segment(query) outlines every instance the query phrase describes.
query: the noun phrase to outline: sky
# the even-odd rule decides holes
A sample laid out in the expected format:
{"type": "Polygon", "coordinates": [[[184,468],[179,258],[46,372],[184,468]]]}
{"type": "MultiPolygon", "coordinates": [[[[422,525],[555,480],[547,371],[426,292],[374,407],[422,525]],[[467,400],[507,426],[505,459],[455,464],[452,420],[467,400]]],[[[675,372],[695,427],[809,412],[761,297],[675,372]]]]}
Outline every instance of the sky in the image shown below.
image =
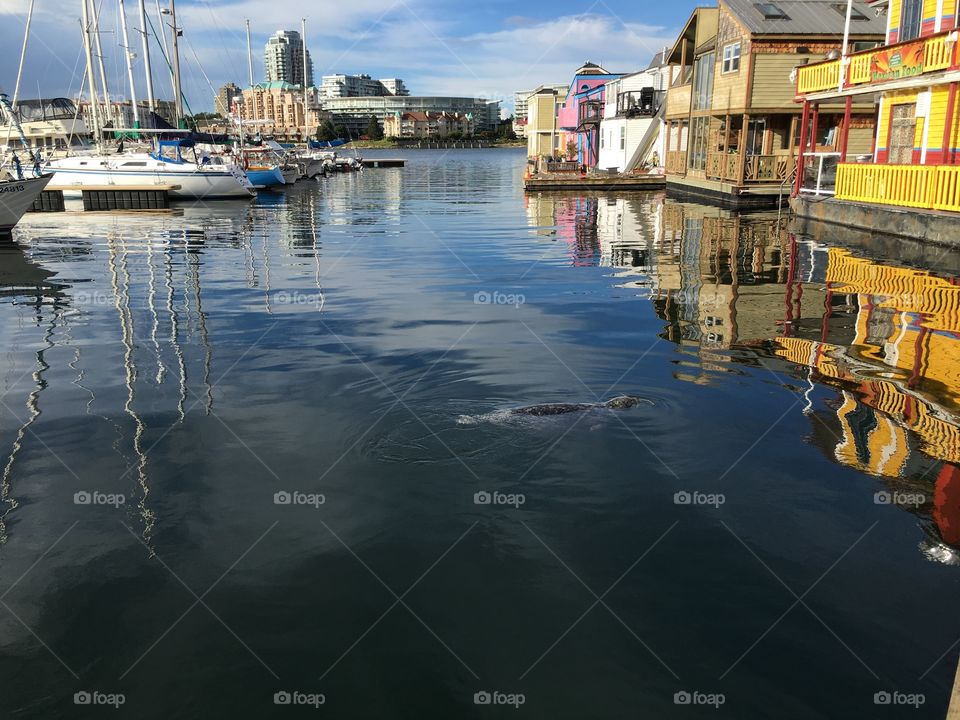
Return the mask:
{"type": "MultiPolygon", "coordinates": [[[[614,0],[529,0],[522,4],[505,0],[350,0],[338,3],[297,0],[177,0],[178,23],[183,27],[180,49],[184,93],[193,112],[212,110],[214,91],[226,82],[247,83],[245,18],[251,21],[255,81],[263,79],[263,45],[269,36],[279,29],[299,30],[302,17],[306,16],[308,48],[313,58],[315,76],[340,73],[403,78],[412,94],[470,96],[500,100],[508,115],[513,108],[513,93],[543,84],[568,83],[574,70],[589,59],[616,73],[644,69],[657,51],[672,43],[697,1],[689,0],[666,2],[614,0]]],[[[84,75],[79,0],[36,0],[20,97],[76,96],[84,75]]],[[[4,48],[0,72],[0,91],[13,95],[29,0],[0,0],[0,47],[4,48]]],[[[111,96],[129,97],[129,85],[124,64],[118,0],[95,0],[101,9],[101,39],[111,96]]],[[[138,99],[145,99],[145,82],[140,48],[138,0],[126,0],[127,20],[136,57],[134,70],[138,99]]],[[[172,84],[155,39],[151,45],[155,92],[159,98],[173,98],[172,84]]],[[[146,0],[148,23],[159,29],[156,0],[146,0]]]]}

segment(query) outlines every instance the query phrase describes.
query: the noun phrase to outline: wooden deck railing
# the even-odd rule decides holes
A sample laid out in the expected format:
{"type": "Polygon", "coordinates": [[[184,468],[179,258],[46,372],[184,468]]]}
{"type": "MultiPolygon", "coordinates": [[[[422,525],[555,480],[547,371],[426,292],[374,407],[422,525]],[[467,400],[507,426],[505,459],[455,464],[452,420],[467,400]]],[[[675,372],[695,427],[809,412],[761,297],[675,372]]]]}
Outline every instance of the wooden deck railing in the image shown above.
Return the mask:
{"type": "MultiPolygon", "coordinates": [[[[916,75],[945,70],[957,67],[956,44],[948,41],[953,31],[948,31],[929,37],[881,47],[850,55],[844,86],[849,87],[881,83],[894,78],[880,74],[874,78],[875,63],[874,59],[883,54],[894,54],[899,50],[901,59],[912,53],[919,59],[916,75]]],[[[797,69],[797,96],[839,89],[842,60],[836,59],[802,66],[797,69]]],[[[880,66],[886,65],[881,61],[880,66]]]]}
{"type": "Polygon", "coordinates": [[[666,163],[665,168],[667,173],[672,174],[686,174],[687,154],[685,151],[671,151],[666,154],[666,163]]]}
{"type": "Polygon", "coordinates": [[[790,174],[794,161],[791,155],[750,155],[745,159],[742,179],[740,175],[740,155],[732,153],[715,153],[708,156],[707,163],[707,178],[733,182],[756,183],[772,183],[785,180],[790,174]]]}
{"type": "Polygon", "coordinates": [[[928,166],[861,164],[840,164],[837,169],[836,194],[837,199],[923,209],[931,209],[960,212],[960,166],[928,166]]]}

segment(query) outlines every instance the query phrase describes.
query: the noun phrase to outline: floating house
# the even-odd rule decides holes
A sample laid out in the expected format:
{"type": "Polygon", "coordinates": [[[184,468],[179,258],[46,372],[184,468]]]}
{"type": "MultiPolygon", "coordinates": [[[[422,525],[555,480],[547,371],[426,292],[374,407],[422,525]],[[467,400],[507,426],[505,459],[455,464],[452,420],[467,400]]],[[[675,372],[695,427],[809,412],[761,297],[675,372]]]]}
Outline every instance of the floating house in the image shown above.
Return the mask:
{"type": "Polygon", "coordinates": [[[665,137],[663,113],[666,91],[671,82],[671,74],[677,70],[666,62],[667,51],[663,51],[656,56],[646,70],[626,75],[606,83],[604,108],[599,130],[598,170],[619,173],[662,167],[664,156],[663,142],[665,137]]]}
{"type": "Polygon", "coordinates": [[[796,79],[796,99],[802,103],[803,128],[800,139],[800,163],[792,204],[798,215],[867,229],[884,231],[942,243],[960,243],[956,228],[960,206],[960,165],[958,161],[960,126],[957,93],[960,70],[956,6],[939,0],[875,0],[864,5],[854,1],[851,11],[884,19],[886,43],[881,47],[859,51],[853,44],[842,56],[798,68],[796,79]],[[862,102],[876,103],[877,117],[873,152],[860,159],[848,144],[848,123],[842,123],[839,153],[823,153],[824,148],[812,144],[811,139],[822,126],[824,107],[843,102],[848,109],[862,102]]]}
{"type": "MultiPolygon", "coordinates": [[[[799,65],[814,64],[841,49],[847,4],[833,0],[776,0],[770,3],[747,0],[719,0],[717,7],[695,8],[666,59],[678,68],[666,98],[666,167],[668,191],[739,207],[775,204],[781,196],[789,196],[797,159],[803,111],[795,101],[794,73],[799,65]]],[[[869,154],[872,149],[874,106],[871,98],[864,97],[849,105],[841,98],[825,99],[820,108],[820,122],[809,137],[820,152],[840,151],[840,124],[845,121],[847,150],[851,154],[869,154]]],[[[868,9],[852,24],[850,43],[857,49],[873,48],[883,42],[887,22],[868,9]]]]}
{"type": "Polygon", "coordinates": [[[581,165],[592,167],[598,163],[600,139],[599,127],[603,118],[605,99],[605,86],[607,82],[620,78],[621,74],[611,73],[595,63],[587,62],[577,70],[569,87],[565,100],[558,113],[557,123],[562,135],[560,153],[568,159],[574,159],[581,165]]]}

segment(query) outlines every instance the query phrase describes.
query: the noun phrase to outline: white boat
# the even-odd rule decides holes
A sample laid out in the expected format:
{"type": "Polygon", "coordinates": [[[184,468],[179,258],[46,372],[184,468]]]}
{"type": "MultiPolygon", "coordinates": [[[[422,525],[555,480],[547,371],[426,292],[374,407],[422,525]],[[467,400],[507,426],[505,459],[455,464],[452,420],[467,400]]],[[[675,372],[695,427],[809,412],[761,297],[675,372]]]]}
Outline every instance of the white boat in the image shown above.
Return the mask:
{"type": "Polygon", "coordinates": [[[7,171],[0,171],[0,234],[8,234],[22,217],[33,205],[34,201],[51,181],[52,175],[42,175],[38,177],[19,179],[7,171]]]}
{"type": "Polygon", "coordinates": [[[243,170],[226,157],[213,155],[204,155],[190,162],[181,157],[181,141],[161,141],[157,153],[125,153],[114,155],[81,155],[49,161],[46,168],[55,175],[51,185],[70,195],[80,194],[84,188],[109,186],[128,187],[169,187],[170,197],[200,199],[250,197],[256,193],[243,170]]]}

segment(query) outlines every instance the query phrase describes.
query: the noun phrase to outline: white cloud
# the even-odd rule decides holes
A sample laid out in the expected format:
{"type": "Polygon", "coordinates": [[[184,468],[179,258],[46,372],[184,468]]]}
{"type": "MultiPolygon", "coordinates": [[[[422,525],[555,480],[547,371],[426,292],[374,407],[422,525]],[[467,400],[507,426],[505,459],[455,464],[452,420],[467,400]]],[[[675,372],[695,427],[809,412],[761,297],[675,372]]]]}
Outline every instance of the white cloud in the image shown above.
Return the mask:
{"type": "MultiPolygon", "coordinates": [[[[308,41],[317,75],[334,72],[368,72],[377,77],[403,77],[414,93],[480,96],[501,99],[511,108],[513,92],[546,83],[567,83],[573,70],[587,59],[603,64],[608,70],[626,72],[644,68],[655,53],[673,41],[676,30],[625,21],[611,14],[584,14],[541,21],[523,16],[509,17],[499,30],[458,34],[452,19],[421,4],[428,0],[352,0],[337,7],[335,23],[328,12],[310,19],[309,12],[318,8],[293,0],[242,0],[226,3],[203,0],[181,0],[177,16],[185,30],[181,54],[186,93],[197,111],[212,106],[210,90],[197,65],[195,55],[215,88],[227,81],[246,83],[246,44],[244,18],[252,19],[255,75],[262,78],[262,49],[265,38],[278,29],[299,29],[301,14],[308,13],[308,41]]],[[[74,93],[83,77],[80,55],[79,5],[76,0],[46,0],[38,2],[22,96],[35,96],[37,86],[44,95],[74,93]]],[[[117,32],[116,4],[105,0],[102,21],[104,51],[113,90],[122,93],[127,86],[117,32]]],[[[3,13],[15,16],[0,24],[0,46],[20,47],[27,0],[2,0],[3,13]]],[[[159,52],[153,51],[155,80],[159,96],[170,96],[169,84],[159,52]]],[[[16,72],[16,63],[6,62],[0,69],[0,87],[11,92],[16,72]]],[[[139,25],[135,0],[126,0],[131,32],[139,25]]],[[[154,0],[146,0],[153,24],[157,24],[154,0]]]]}

